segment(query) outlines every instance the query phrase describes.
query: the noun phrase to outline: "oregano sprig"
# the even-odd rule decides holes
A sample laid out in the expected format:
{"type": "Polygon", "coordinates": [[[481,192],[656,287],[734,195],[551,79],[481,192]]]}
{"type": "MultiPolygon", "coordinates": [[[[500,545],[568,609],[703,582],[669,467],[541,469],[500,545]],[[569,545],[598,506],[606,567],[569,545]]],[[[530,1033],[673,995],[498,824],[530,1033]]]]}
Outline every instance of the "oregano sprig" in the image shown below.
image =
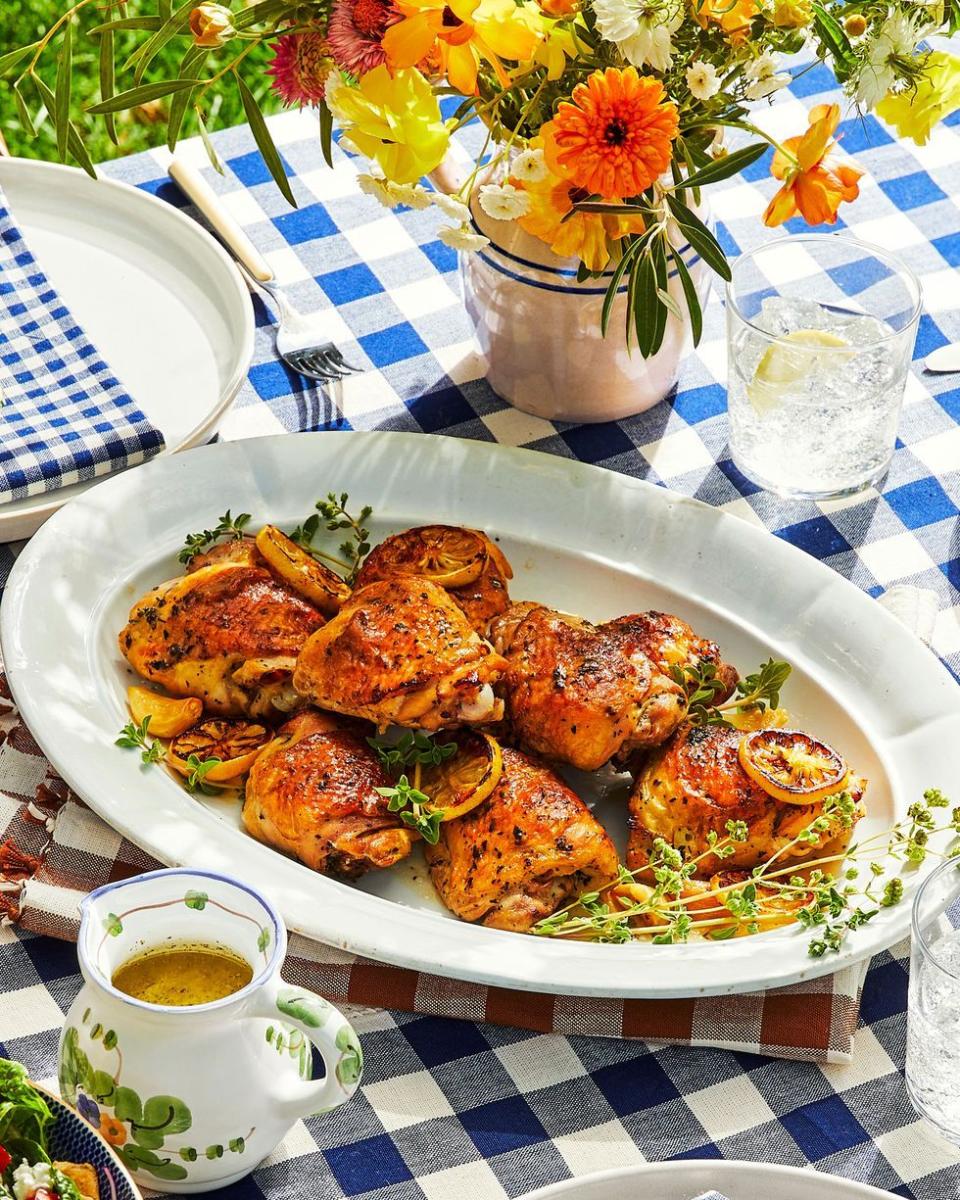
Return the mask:
{"type": "Polygon", "coordinates": [[[162,744],[158,739],[149,739],[149,725],[151,718],[148,714],[139,724],[131,722],[123,727],[115,741],[116,745],[124,748],[137,749],[141,750],[141,760],[144,765],[151,765],[162,761],[164,756],[164,749],[162,744]]]}
{"type": "Polygon", "coordinates": [[[251,519],[251,513],[240,513],[234,519],[229,509],[220,517],[214,529],[208,529],[195,533],[188,534],[178,556],[178,560],[185,565],[189,565],[197,555],[203,552],[220,539],[242,540],[245,528],[251,519]]]}

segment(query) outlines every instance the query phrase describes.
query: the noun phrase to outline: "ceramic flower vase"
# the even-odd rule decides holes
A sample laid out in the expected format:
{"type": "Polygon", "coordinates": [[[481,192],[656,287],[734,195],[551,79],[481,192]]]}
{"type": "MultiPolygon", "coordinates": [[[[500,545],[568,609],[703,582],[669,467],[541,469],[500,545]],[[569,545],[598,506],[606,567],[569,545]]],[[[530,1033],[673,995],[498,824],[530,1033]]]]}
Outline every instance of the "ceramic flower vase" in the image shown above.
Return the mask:
{"type": "MultiPolygon", "coordinates": [[[[670,275],[669,290],[684,317],[669,316],[661,350],[645,360],[634,347],[628,351],[625,334],[626,282],[622,284],[613,307],[606,338],[600,332],[601,311],[613,263],[604,277],[577,282],[578,260],[559,258],[542,242],[522,230],[517,223],[493,220],[475,203],[471,206],[475,225],[491,242],[483,250],[460,255],[463,297],[488,365],[488,381],[495,392],[517,409],[551,420],[592,423],[619,419],[645,411],[663,399],[675,384],[683,360],[692,347],[692,333],[680,282],[675,266],[670,275]]],[[[684,259],[703,305],[710,287],[710,269],[680,235],[674,244],[684,259]]]]}
{"type": "Polygon", "coordinates": [[[286,947],[286,932],[277,912],[262,895],[238,881],[207,872],[171,868],[102,887],[83,900],[78,952],[84,983],[67,1016],[60,1044],[59,1079],[61,1094],[109,1142],[141,1185],[165,1192],[197,1192],[232,1184],[251,1171],[270,1153],[298,1118],[332,1110],[347,1101],[359,1085],[363,1060],[357,1036],[342,1014],[324,999],[303,988],[286,986],[279,975],[286,947]],[[142,950],[182,944],[220,945],[243,957],[253,969],[253,979],[236,993],[210,1003],[185,1007],[160,1006],[132,998],[112,986],[117,967],[142,950]],[[324,1059],[325,1077],[312,1082],[312,1046],[324,1059]]]}

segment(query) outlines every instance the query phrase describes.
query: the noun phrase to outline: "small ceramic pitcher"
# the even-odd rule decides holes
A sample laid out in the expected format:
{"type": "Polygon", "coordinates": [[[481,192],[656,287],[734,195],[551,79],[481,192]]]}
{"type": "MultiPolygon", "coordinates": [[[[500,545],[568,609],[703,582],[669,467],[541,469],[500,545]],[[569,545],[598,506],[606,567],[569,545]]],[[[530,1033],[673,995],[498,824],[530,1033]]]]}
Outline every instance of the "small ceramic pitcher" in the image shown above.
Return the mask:
{"type": "Polygon", "coordinates": [[[60,1044],[59,1075],[61,1094],[113,1145],[130,1171],[145,1186],[171,1192],[202,1191],[231,1184],[251,1171],[273,1149],[297,1118],[332,1110],[347,1101],[359,1085],[363,1056],[355,1031],[336,1008],[308,990],[285,985],[279,974],[286,948],[286,932],[278,913],[260,893],[240,882],[214,873],[170,868],[107,885],[91,893],[81,904],[82,921],[78,949],[84,985],[68,1013],[60,1044]],[[231,996],[199,1006],[167,1007],[140,1001],[117,990],[110,981],[119,966],[143,950],[197,943],[224,947],[243,957],[254,968],[251,982],[231,996]],[[325,1078],[311,1083],[313,1045],[325,1064],[325,1078]]]}

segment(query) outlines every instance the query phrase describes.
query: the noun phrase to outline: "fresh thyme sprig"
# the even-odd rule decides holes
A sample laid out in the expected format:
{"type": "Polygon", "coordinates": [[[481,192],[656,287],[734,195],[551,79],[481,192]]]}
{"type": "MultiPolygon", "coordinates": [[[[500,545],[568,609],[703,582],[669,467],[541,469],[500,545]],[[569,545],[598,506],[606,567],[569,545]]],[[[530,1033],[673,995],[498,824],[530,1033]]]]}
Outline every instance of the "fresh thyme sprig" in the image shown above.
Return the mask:
{"type": "Polygon", "coordinates": [[[406,774],[401,774],[393,787],[379,787],[375,790],[388,801],[388,810],[397,813],[404,824],[417,831],[428,844],[435,845],[439,839],[439,830],[443,815],[442,810],[430,810],[426,806],[430,804],[430,798],[411,783],[406,774]]]}
{"type": "MultiPolygon", "coordinates": [[[[533,927],[538,935],[607,942],[649,939],[658,944],[686,941],[694,933],[716,941],[760,931],[765,922],[786,915],[812,934],[807,951],[813,958],[839,951],[847,936],[873,919],[882,909],[896,906],[904,896],[903,870],[915,869],[931,852],[930,839],[938,833],[960,834],[960,806],[939,820],[935,811],[950,808],[950,801],[937,789],[927,789],[921,801],[910,806],[906,818],[885,831],[838,851],[789,867],[776,865],[796,850],[821,846],[825,840],[854,827],[857,806],[847,791],[824,800],[822,812],[744,880],[690,893],[698,865],[710,854],[727,858],[746,837],[746,827],[728,824],[727,837],[711,836],[709,849],[689,860],[661,839],[656,839],[648,864],[632,872],[621,867],[619,879],[602,892],[589,892],[533,927]],[[861,863],[867,863],[867,883],[860,883],[861,863]],[[902,865],[892,870],[890,860],[902,865]]],[[[956,853],[956,843],[940,856],[956,853]]]]}
{"type": "Polygon", "coordinates": [[[185,778],[185,784],[187,791],[192,793],[199,791],[205,795],[216,795],[218,790],[205,782],[207,774],[216,767],[220,765],[222,760],[217,757],[202,759],[195,753],[188,755],[187,761],[188,773],[185,778]]]}
{"type": "Polygon", "coordinates": [[[300,545],[316,557],[335,564],[347,572],[347,583],[353,584],[364,559],[370,550],[370,532],[365,526],[373,511],[370,506],[363,506],[355,518],[345,508],[350,496],[345,492],[338,495],[330,491],[325,499],[316,501],[315,507],[317,511],[311,515],[290,534],[291,540],[300,545]],[[327,532],[349,530],[350,534],[339,546],[341,558],[328,554],[313,545],[313,541],[322,524],[327,532]]]}
{"type": "Polygon", "coordinates": [[[146,765],[151,765],[162,761],[164,756],[163,744],[156,739],[148,740],[149,732],[150,715],[146,715],[138,726],[132,721],[122,728],[115,742],[117,746],[133,749],[140,749],[142,762],[146,765]]]}
{"type": "Polygon", "coordinates": [[[195,557],[221,538],[240,540],[244,535],[244,530],[251,518],[250,513],[241,513],[234,519],[229,509],[221,516],[215,529],[188,534],[178,556],[178,560],[188,566],[195,557]]]}
{"type": "Polygon", "coordinates": [[[437,765],[456,754],[458,749],[457,742],[438,743],[430,734],[420,730],[415,731],[405,731],[395,742],[389,742],[381,737],[370,737],[366,739],[371,748],[376,752],[382,766],[393,774],[405,767],[414,766],[437,765]]]}
{"type": "Polygon", "coordinates": [[[779,707],[781,691],[792,670],[789,663],[771,658],[755,672],[738,681],[734,695],[718,706],[716,699],[725,689],[725,683],[717,676],[716,665],[709,661],[693,666],[671,668],[672,677],[687,693],[687,716],[694,724],[730,724],[723,714],[727,712],[761,712],[779,707]]]}
{"type": "Polygon", "coordinates": [[[389,800],[388,807],[391,812],[398,812],[403,823],[418,831],[425,841],[432,845],[438,844],[442,810],[429,808],[431,798],[420,790],[421,773],[424,766],[438,765],[458,752],[457,742],[438,743],[429,733],[419,731],[406,731],[395,741],[387,741],[379,737],[368,737],[367,742],[377,754],[381,764],[396,779],[394,787],[377,788],[378,793],[389,800]],[[413,782],[403,770],[408,767],[413,767],[413,782]]]}

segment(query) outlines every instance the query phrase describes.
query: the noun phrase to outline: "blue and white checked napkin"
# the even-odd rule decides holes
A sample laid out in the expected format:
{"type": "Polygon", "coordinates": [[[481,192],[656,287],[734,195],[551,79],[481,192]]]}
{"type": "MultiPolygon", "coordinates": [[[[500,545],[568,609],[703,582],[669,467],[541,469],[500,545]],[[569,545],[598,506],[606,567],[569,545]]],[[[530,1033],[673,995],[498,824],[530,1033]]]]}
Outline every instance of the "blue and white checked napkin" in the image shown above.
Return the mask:
{"type": "Polygon", "coordinates": [[[164,436],[147,419],[87,338],[41,270],[14,221],[0,189],[0,504],[44,493],[144,462],[164,448],[164,436]]]}

